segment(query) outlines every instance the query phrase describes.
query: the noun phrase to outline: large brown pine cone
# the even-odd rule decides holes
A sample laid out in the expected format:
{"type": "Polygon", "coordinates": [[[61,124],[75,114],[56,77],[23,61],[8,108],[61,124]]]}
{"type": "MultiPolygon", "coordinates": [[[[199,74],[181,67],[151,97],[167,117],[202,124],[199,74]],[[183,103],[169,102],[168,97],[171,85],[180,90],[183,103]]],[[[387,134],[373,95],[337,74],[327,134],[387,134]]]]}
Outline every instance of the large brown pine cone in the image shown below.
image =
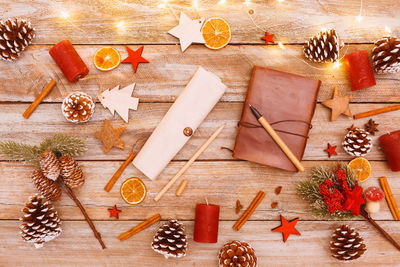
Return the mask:
{"type": "Polygon", "coordinates": [[[370,137],[368,132],[362,129],[354,127],[351,127],[346,135],[342,144],[345,151],[350,155],[360,157],[360,156],[364,156],[368,153],[369,153],[372,147],[372,142],[371,137],[370,137]]]}
{"type": "Polygon", "coordinates": [[[56,181],[58,178],[60,174],[60,165],[59,161],[56,156],[52,151],[46,150],[46,151],[42,152],[40,156],[40,167],[45,177],[54,181],[56,181]]]}
{"type": "Polygon", "coordinates": [[[221,249],[219,253],[219,265],[222,267],[257,267],[257,258],[254,250],[248,243],[244,242],[237,241],[233,241],[225,244],[221,249]]]}
{"type": "Polygon", "coordinates": [[[42,247],[44,242],[47,242],[57,237],[62,231],[61,227],[61,223],[58,214],[53,205],[51,205],[47,199],[40,195],[36,195],[31,197],[29,201],[23,210],[23,217],[19,219],[23,222],[20,227],[21,231],[20,233],[24,241],[34,244],[36,248],[42,247]]]}
{"type": "Polygon", "coordinates": [[[388,73],[395,73],[400,71],[400,39],[394,37],[388,36],[390,37],[385,37],[375,42],[375,46],[372,51],[372,59],[375,72],[379,74],[388,73]]]}
{"type": "Polygon", "coordinates": [[[13,19],[9,19],[5,21],[0,21],[0,55],[3,60],[12,61],[16,60],[19,56],[22,51],[30,44],[35,36],[35,32],[31,25],[29,21],[23,20],[19,20],[15,18],[13,19]]]}
{"type": "Polygon", "coordinates": [[[71,188],[79,188],[83,185],[85,181],[82,170],[78,164],[71,156],[67,155],[64,155],[59,158],[61,169],[60,175],[63,177],[65,183],[71,188]]]}
{"type": "Polygon", "coordinates": [[[70,94],[63,100],[62,107],[62,112],[66,119],[71,122],[76,123],[82,123],[87,121],[93,116],[94,110],[95,105],[92,99],[88,94],[81,92],[75,92],[70,94]]]}
{"type": "Polygon", "coordinates": [[[152,245],[152,249],[157,252],[164,255],[165,258],[172,257],[178,258],[182,257],[186,255],[187,244],[187,240],[186,236],[184,232],[184,225],[176,220],[170,220],[169,222],[160,227],[160,228],[155,235],[153,239],[152,245]]]}
{"type": "Polygon", "coordinates": [[[351,228],[347,225],[342,225],[336,229],[332,236],[332,240],[330,243],[330,249],[333,257],[337,258],[338,260],[347,261],[356,259],[363,255],[366,250],[366,246],[363,242],[363,238],[360,237],[358,232],[351,228]]]}
{"type": "Polygon", "coordinates": [[[316,62],[334,62],[338,60],[339,56],[339,52],[341,45],[339,41],[339,38],[334,28],[330,30],[320,31],[317,35],[311,38],[305,43],[304,47],[304,51],[305,57],[311,61],[316,62]]]}
{"type": "Polygon", "coordinates": [[[62,194],[62,190],[59,184],[55,181],[46,178],[40,170],[37,170],[32,173],[31,179],[32,178],[34,184],[38,190],[43,196],[52,201],[57,201],[55,200],[61,199],[60,198],[62,194]]]}

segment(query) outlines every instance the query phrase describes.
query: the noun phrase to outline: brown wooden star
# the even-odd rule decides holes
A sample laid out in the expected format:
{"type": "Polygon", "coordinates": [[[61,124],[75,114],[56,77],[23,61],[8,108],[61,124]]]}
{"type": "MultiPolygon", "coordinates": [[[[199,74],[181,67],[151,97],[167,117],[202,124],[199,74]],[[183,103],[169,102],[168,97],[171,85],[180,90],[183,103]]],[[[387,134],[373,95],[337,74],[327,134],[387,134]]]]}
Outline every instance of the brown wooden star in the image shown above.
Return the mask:
{"type": "Polygon", "coordinates": [[[339,92],[338,87],[335,87],[334,91],[333,98],[322,102],[323,105],[331,109],[332,110],[331,115],[331,121],[335,121],[341,114],[345,115],[352,118],[352,114],[350,110],[349,104],[351,100],[352,100],[354,96],[352,95],[344,96],[339,92]]]}
{"type": "Polygon", "coordinates": [[[113,128],[110,123],[106,118],[104,121],[103,130],[100,132],[95,132],[94,137],[102,141],[103,145],[104,153],[108,153],[111,149],[112,147],[116,147],[122,149],[126,148],[124,143],[120,138],[120,137],[126,128],[127,127],[113,128]]]}

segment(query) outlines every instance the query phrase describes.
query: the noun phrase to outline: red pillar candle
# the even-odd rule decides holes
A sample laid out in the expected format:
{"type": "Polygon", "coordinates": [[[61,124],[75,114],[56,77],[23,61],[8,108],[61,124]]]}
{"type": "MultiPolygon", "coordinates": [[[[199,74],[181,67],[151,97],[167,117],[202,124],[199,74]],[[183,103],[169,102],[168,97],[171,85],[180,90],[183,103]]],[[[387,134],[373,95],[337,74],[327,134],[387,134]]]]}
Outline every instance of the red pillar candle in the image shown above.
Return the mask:
{"type": "Polygon", "coordinates": [[[61,70],[67,79],[70,83],[77,82],[81,78],[85,77],[88,73],[90,71],[72,45],[69,40],[64,40],[55,45],[50,49],[49,53],[58,66],[61,70]]]}
{"type": "Polygon", "coordinates": [[[382,146],[388,162],[392,171],[395,172],[400,171],[400,130],[391,133],[380,136],[379,140],[382,146]]]}
{"type": "Polygon", "coordinates": [[[206,204],[197,204],[196,207],[195,223],[194,228],[194,241],[202,243],[217,243],[218,241],[219,214],[220,210],[220,206],[216,205],[206,204]]]}
{"type": "Polygon", "coordinates": [[[366,50],[357,51],[347,55],[344,58],[344,64],[346,68],[350,82],[352,91],[356,91],[362,89],[375,85],[376,83],[374,75],[368,54],[366,50]]]}

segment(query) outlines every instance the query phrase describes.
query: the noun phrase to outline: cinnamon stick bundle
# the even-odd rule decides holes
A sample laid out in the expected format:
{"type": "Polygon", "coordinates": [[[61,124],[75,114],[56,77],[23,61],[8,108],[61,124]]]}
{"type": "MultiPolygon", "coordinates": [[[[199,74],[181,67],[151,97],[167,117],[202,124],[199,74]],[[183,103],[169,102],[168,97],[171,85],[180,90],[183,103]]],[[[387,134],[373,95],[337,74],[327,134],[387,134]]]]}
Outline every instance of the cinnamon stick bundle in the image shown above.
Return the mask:
{"type": "Polygon", "coordinates": [[[157,214],[152,217],[134,227],[130,230],[120,235],[118,238],[121,241],[123,241],[138,233],[154,224],[155,223],[161,220],[161,218],[160,214],[157,214]]]}
{"type": "Polygon", "coordinates": [[[389,185],[386,177],[381,177],[379,178],[380,184],[384,192],[387,203],[393,216],[396,221],[399,221],[400,219],[400,213],[396,202],[393,196],[391,189],[389,185]]]}
{"type": "Polygon", "coordinates": [[[241,228],[247,221],[253,213],[265,196],[265,192],[261,191],[260,190],[249,206],[246,210],[233,226],[233,229],[237,231],[239,231],[241,228]]]}

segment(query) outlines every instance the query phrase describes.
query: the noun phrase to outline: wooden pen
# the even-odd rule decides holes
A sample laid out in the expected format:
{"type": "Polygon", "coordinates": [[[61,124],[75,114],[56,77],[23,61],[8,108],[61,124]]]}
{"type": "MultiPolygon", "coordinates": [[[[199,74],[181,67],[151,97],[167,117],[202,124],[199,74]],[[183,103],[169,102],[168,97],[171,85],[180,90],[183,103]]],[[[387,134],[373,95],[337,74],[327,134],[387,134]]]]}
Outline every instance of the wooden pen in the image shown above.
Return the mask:
{"type": "Polygon", "coordinates": [[[258,121],[268,133],[286,155],[300,172],[304,172],[304,168],[300,161],[297,158],[290,149],[271,126],[259,111],[251,105],[249,104],[251,110],[254,115],[258,121]]]}

